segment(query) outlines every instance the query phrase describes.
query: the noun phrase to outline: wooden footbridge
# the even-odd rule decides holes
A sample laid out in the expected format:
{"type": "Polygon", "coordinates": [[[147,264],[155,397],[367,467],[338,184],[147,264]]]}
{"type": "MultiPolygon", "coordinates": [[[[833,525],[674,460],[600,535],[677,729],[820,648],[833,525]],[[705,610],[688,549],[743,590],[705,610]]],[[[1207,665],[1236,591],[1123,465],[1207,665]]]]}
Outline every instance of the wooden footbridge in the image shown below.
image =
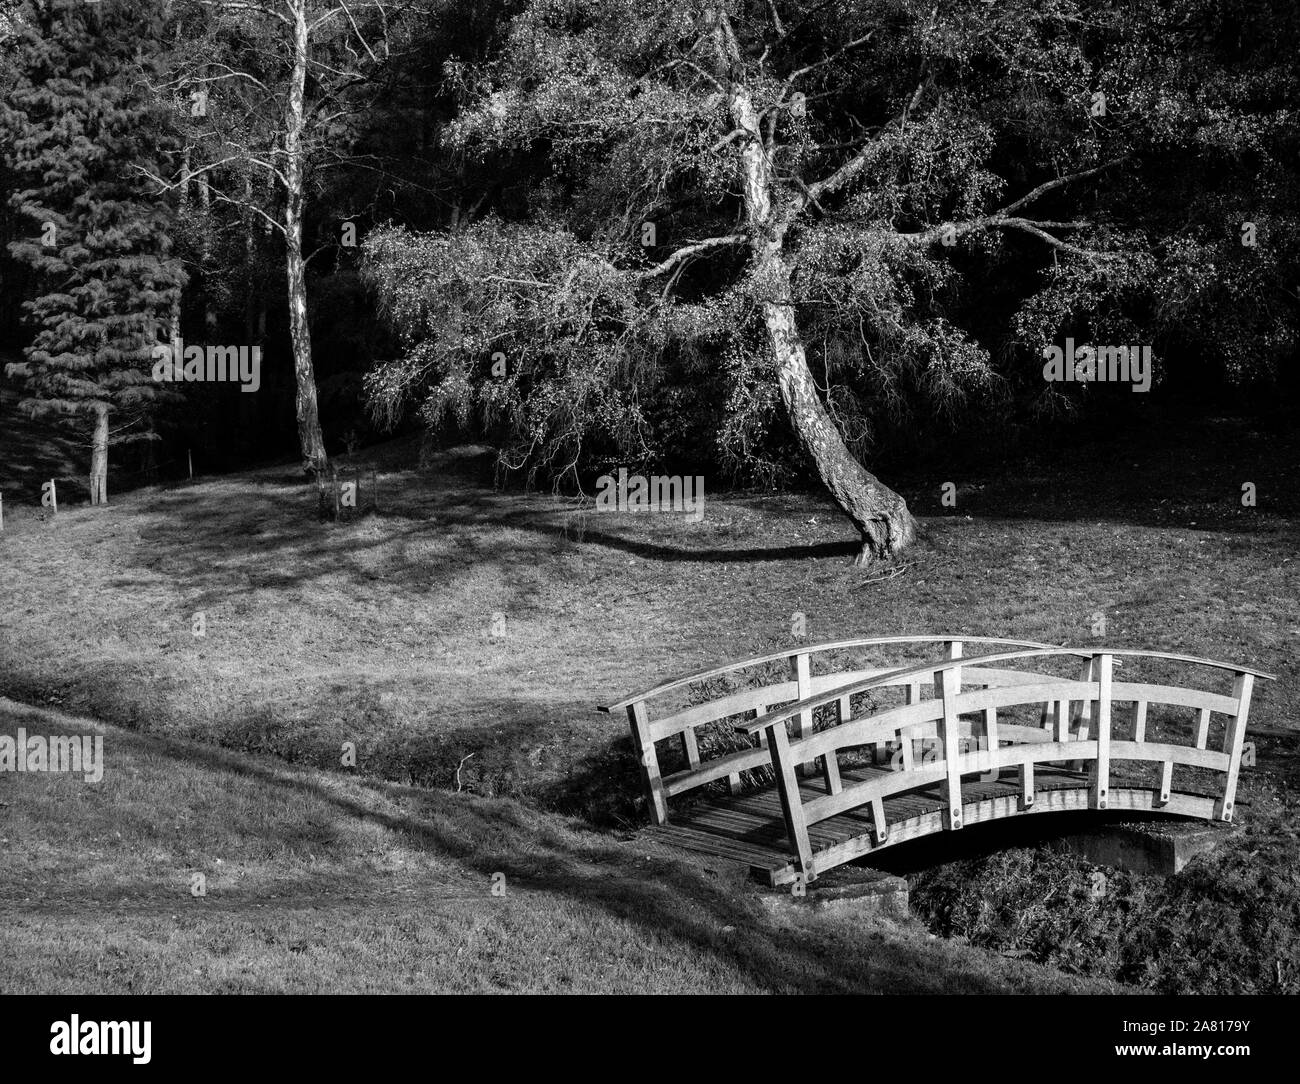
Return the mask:
{"type": "Polygon", "coordinates": [[[828,869],[906,840],[1028,813],[1085,810],[1150,811],[1231,822],[1253,683],[1273,676],[1247,667],[1174,653],[1116,648],[1069,647],[977,637],[900,636],[839,641],[751,658],[678,678],[600,709],[627,712],[657,838],[681,847],[747,863],[774,885],[813,880],[828,869]],[[901,652],[929,655],[929,661],[881,660],[901,652]],[[669,801],[692,793],[694,799],[669,815],[669,801]],[[1217,678],[1223,690],[1203,688],[1217,678]]]}

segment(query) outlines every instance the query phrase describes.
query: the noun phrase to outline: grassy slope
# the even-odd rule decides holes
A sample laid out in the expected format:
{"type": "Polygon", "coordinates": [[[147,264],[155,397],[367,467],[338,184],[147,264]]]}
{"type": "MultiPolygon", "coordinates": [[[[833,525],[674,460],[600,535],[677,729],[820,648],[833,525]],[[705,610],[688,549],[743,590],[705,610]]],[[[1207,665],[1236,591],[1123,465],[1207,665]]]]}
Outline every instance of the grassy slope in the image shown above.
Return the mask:
{"type": "MultiPolygon", "coordinates": [[[[845,991],[1062,992],[1068,981],[1045,969],[937,940],[915,926],[830,916],[788,921],[769,915],[734,871],[710,869],[636,841],[622,841],[515,803],[324,773],[198,744],[103,727],[107,772],[99,785],[68,776],[0,775],[0,992],[750,992],[845,991]],[[505,895],[493,898],[489,889],[495,872],[505,873],[505,895]],[[194,873],[206,876],[205,897],[190,892],[194,873]]],[[[88,722],[0,700],[0,733],[86,733],[88,722]]]]}
{"type": "MultiPolygon", "coordinates": [[[[1300,627],[1295,438],[1211,425],[1166,444],[1144,436],[1023,464],[999,477],[962,478],[957,512],[940,515],[937,478],[904,480],[929,532],[899,578],[872,584],[846,562],[853,548],[840,519],[817,498],[711,495],[704,523],[663,516],[585,516],[559,500],[494,491],[462,463],[445,458],[424,472],[389,470],[383,476],[384,516],[336,526],[317,523],[313,495],[284,473],[260,472],[179,488],[135,491],[104,510],[69,509],[53,524],[11,503],[8,533],[1,537],[0,692],[76,710],[156,736],[197,738],[230,748],[275,753],[325,770],[337,764],[342,741],[357,742],[362,773],[398,783],[453,787],[458,767],[465,791],[635,824],[638,784],[619,721],[594,714],[594,705],[673,673],[791,643],[791,614],[806,613],[810,640],[869,633],[951,631],[1087,642],[1094,612],[1106,613],[1109,642],[1158,646],[1255,663],[1282,676],[1259,689],[1251,724],[1280,732],[1295,729],[1297,662],[1290,648],[1300,627]],[[1260,508],[1242,510],[1239,486],[1249,479],[1259,487],[1260,508]],[[206,614],[206,638],[191,636],[192,614],[206,614]],[[505,639],[490,637],[495,614],[505,617],[505,639]]],[[[1268,825],[1295,823],[1293,738],[1278,738],[1242,786],[1241,817],[1268,825]]],[[[1259,859],[1295,862],[1291,849],[1259,859]]]]}

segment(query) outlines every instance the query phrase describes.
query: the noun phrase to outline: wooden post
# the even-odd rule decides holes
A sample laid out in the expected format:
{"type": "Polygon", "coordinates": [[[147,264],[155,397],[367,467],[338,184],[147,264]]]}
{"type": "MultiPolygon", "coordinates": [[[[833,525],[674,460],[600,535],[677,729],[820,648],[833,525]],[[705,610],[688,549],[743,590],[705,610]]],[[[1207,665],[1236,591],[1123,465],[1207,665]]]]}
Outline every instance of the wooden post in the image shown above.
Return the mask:
{"type": "Polygon", "coordinates": [[[778,723],[766,728],[773,767],[780,796],[783,815],[791,845],[797,856],[801,872],[806,883],[815,879],[816,873],[813,865],[811,848],[795,766],[792,762],[788,737],[784,723],[778,723]]]}
{"type": "Polygon", "coordinates": [[[3,501],[3,494],[0,492],[0,532],[3,532],[4,528],[3,501]]]}
{"type": "MultiPolygon", "coordinates": [[[[902,757],[902,771],[910,771],[914,765],[914,754],[913,738],[910,733],[900,730],[899,734],[902,757]]],[[[906,694],[906,704],[912,705],[920,702],[920,683],[908,683],[906,694]]]]}
{"type": "Polygon", "coordinates": [[[1035,790],[1034,777],[1034,762],[1030,758],[1033,752],[1026,752],[1026,760],[1022,763],[1020,772],[1021,780],[1021,792],[1019,804],[1021,810],[1028,810],[1033,806],[1035,790]]]}
{"type": "Polygon", "coordinates": [[[693,727],[689,727],[681,732],[682,749],[689,766],[693,770],[700,767],[700,759],[697,738],[693,727]]]}
{"type": "Polygon", "coordinates": [[[192,449],[187,449],[188,472],[189,480],[193,481],[192,449]]]}
{"type": "MultiPolygon", "coordinates": [[[[795,678],[797,686],[797,699],[801,701],[811,696],[810,662],[808,653],[797,653],[790,658],[792,676],[795,678]]],[[[802,741],[812,736],[813,729],[813,713],[809,710],[800,712],[797,718],[797,738],[802,741]]],[[[807,768],[801,764],[796,767],[800,775],[806,774],[807,768]]]]}
{"type": "Polygon", "coordinates": [[[1141,743],[1145,742],[1145,737],[1148,703],[1144,700],[1135,702],[1134,729],[1134,742],[1141,743]]]}
{"type": "Polygon", "coordinates": [[[887,839],[888,834],[882,799],[878,797],[871,800],[871,812],[873,829],[877,845],[885,843],[887,839]]]}
{"type": "Polygon", "coordinates": [[[1236,712],[1228,721],[1228,729],[1225,738],[1225,751],[1229,756],[1229,765],[1225,780],[1223,795],[1216,806],[1215,817],[1229,823],[1233,816],[1233,807],[1239,774],[1241,757],[1253,686],[1253,674],[1237,673],[1234,682],[1233,695],[1237,702],[1236,712]]]}
{"type": "Polygon", "coordinates": [[[1202,708],[1199,712],[1196,742],[1197,749],[1205,749],[1207,744],[1211,711],[1207,708],[1202,708]]]}
{"type": "Polygon", "coordinates": [[[655,744],[652,739],[645,702],[641,701],[630,705],[627,710],[633,738],[633,745],[639,761],[642,777],[650,799],[651,818],[656,825],[663,825],[668,819],[666,802],[655,744]]]}
{"type": "Polygon", "coordinates": [[[341,497],[337,467],[331,464],[331,484],[333,504],[333,516],[336,521],[341,518],[341,497]]]}
{"type": "Polygon", "coordinates": [[[983,710],[984,734],[986,741],[986,749],[991,752],[996,753],[1000,747],[1000,742],[997,718],[997,709],[992,707],[983,710]]]}
{"type": "MultiPolygon", "coordinates": [[[[1079,741],[1086,741],[1089,736],[1093,702],[1091,696],[1079,701],[1075,738],[1079,741]]],[[[1094,657],[1084,660],[1081,668],[1079,680],[1083,682],[1093,682],[1097,680],[1094,657]]],[[[1075,759],[1069,762],[1070,770],[1079,771],[1084,770],[1084,761],[1075,759]]]]}
{"type": "Polygon", "coordinates": [[[957,667],[940,672],[940,693],[943,703],[942,735],[946,773],[945,795],[948,805],[948,828],[953,830],[962,828],[962,804],[960,775],[961,755],[958,745],[959,731],[959,716],[956,704],[960,679],[957,667]]]}
{"type": "Polygon", "coordinates": [[[1111,702],[1113,655],[1103,653],[1094,658],[1097,681],[1097,734],[1098,748],[1093,793],[1095,809],[1106,809],[1108,804],[1111,716],[1111,702]]]}
{"type": "Polygon", "coordinates": [[[1174,765],[1172,761],[1165,761],[1162,766],[1161,779],[1158,798],[1155,804],[1159,806],[1169,804],[1172,786],[1172,774],[1174,765]]]}

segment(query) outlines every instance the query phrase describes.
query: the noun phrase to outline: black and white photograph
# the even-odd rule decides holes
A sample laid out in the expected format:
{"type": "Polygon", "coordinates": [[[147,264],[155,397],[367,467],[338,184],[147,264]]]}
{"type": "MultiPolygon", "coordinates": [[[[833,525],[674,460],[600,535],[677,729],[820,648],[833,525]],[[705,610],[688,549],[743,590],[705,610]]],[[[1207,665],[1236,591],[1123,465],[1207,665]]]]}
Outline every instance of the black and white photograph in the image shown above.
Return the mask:
{"type": "Polygon", "coordinates": [[[735,1022],[691,1038],[726,1062],[754,1038],[810,1058],[842,1028],[908,1035],[917,1074],[959,1058],[974,1029],[1091,1068],[1149,1073],[1195,1059],[1223,1075],[1290,1045],[1282,1020],[1300,986],[1300,11],[1295,0],[0,0],[0,1011],[38,1067],[160,1069],[233,1055],[229,1035],[309,1030],[323,1069],[341,1028],[439,1028],[487,1058],[518,1021],[629,1042],[719,1009],[735,1022]]]}

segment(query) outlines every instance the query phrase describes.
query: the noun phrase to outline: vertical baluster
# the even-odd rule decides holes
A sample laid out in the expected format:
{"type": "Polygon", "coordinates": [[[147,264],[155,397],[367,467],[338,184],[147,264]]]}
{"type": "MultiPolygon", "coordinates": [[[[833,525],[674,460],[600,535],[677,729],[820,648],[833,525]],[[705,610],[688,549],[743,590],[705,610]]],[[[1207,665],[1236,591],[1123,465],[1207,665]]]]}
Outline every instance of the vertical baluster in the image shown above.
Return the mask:
{"type": "MultiPolygon", "coordinates": [[[[899,731],[900,749],[902,756],[902,770],[907,771],[913,770],[914,762],[914,753],[913,738],[910,731],[899,731]]],[[[909,706],[920,702],[920,683],[910,683],[907,688],[906,697],[906,702],[909,706]]]]}
{"type": "MultiPolygon", "coordinates": [[[[808,653],[798,653],[790,657],[791,672],[796,681],[797,689],[796,699],[801,701],[811,696],[810,660],[808,653]]],[[[798,713],[797,721],[797,739],[801,741],[811,736],[813,731],[813,713],[809,710],[798,713]]],[[[801,776],[808,771],[805,765],[799,764],[796,769],[801,776]]]]}
{"type": "Polygon", "coordinates": [[[1104,652],[1094,658],[1094,667],[1097,677],[1097,737],[1098,747],[1093,792],[1093,799],[1096,809],[1106,809],[1108,804],[1111,725],[1111,700],[1113,656],[1104,652]]]}
{"type": "Polygon", "coordinates": [[[1205,749],[1207,744],[1211,711],[1207,708],[1201,708],[1199,712],[1196,741],[1196,747],[1199,749],[1205,749]]]}
{"type": "MultiPolygon", "coordinates": [[[[1082,742],[1088,740],[1090,732],[1090,724],[1093,712],[1093,702],[1090,695],[1080,701],[1076,718],[1077,722],[1075,729],[1075,740],[1082,742]]],[[[1091,683],[1097,680],[1094,658],[1089,658],[1082,663],[1079,680],[1083,682],[1091,683]]],[[[1085,765],[1083,761],[1077,759],[1069,762],[1071,769],[1075,771],[1082,771],[1085,765]]]]}
{"type": "Polygon", "coordinates": [[[1229,757],[1229,766],[1226,774],[1223,794],[1216,806],[1215,818],[1231,822],[1240,768],[1241,757],[1253,686],[1253,675],[1239,672],[1234,679],[1233,696],[1237,702],[1236,712],[1228,721],[1228,731],[1225,737],[1225,751],[1229,757]]]}
{"type": "Polygon", "coordinates": [[[870,804],[873,830],[875,837],[875,841],[878,846],[886,842],[888,833],[883,806],[883,800],[878,797],[873,799],[870,804]]]}
{"type": "Polygon", "coordinates": [[[946,771],[945,797],[948,804],[948,829],[958,829],[962,828],[962,804],[960,770],[962,759],[958,746],[959,728],[959,718],[956,701],[960,680],[957,668],[949,668],[938,675],[941,696],[943,703],[942,738],[946,771]]]}
{"type": "Polygon", "coordinates": [[[1135,703],[1134,730],[1134,736],[1133,740],[1137,743],[1143,743],[1145,739],[1148,705],[1146,701],[1138,701],[1135,703]]]}
{"type": "Polygon", "coordinates": [[[689,727],[681,732],[681,742],[683,753],[691,770],[700,768],[700,759],[697,738],[694,727],[689,727]]]}

